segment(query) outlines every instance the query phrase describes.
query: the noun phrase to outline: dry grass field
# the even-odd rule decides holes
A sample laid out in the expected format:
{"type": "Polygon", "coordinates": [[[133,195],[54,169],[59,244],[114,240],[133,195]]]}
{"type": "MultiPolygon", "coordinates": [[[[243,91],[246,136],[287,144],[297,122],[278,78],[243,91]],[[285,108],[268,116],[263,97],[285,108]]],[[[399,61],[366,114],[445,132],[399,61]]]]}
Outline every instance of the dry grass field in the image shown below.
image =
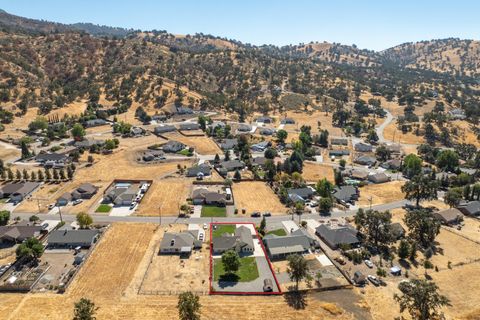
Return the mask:
{"type": "MultiPolygon", "coordinates": [[[[325,115],[325,112],[315,110],[311,110],[308,112],[292,111],[288,111],[285,113],[286,117],[292,118],[296,121],[295,125],[286,125],[287,132],[292,127],[299,130],[302,125],[306,125],[311,126],[312,133],[317,133],[320,129],[323,130],[328,129],[330,136],[342,136],[343,134],[342,129],[337,127],[332,127],[332,113],[328,113],[328,115],[325,115]],[[320,122],[320,127],[318,127],[318,122],[320,122]]],[[[284,118],[283,114],[281,118],[284,118]]]]}
{"type": "Polygon", "coordinates": [[[238,209],[240,215],[242,209],[246,209],[247,216],[248,215],[256,211],[264,212],[266,211],[270,212],[274,215],[284,214],[287,212],[287,208],[280,202],[278,198],[270,188],[269,186],[262,182],[241,182],[239,183],[234,183],[232,186],[233,195],[235,203],[235,207],[238,209]]]}
{"type": "Polygon", "coordinates": [[[401,186],[405,183],[402,181],[392,181],[387,183],[377,184],[370,184],[360,188],[360,197],[356,204],[360,206],[370,206],[370,197],[373,205],[378,205],[400,200],[404,199],[404,195],[401,191],[401,186]]]}
{"type": "Polygon", "coordinates": [[[159,235],[156,239],[153,249],[153,254],[152,263],[149,267],[139,293],[151,294],[157,292],[160,294],[167,294],[167,292],[181,292],[189,290],[195,292],[207,293],[209,289],[209,284],[208,280],[209,274],[209,245],[204,243],[202,250],[193,252],[188,259],[182,258],[177,255],[159,255],[159,245],[165,232],[177,232],[186,230],[186,225],[176,225],[171,227],[156,231],[159,235]]]}
{"type": "Polygon", "coordinates": [[[137,215],[146,216],[159,216],[159,206],[163,216],[176,216],[179,212],[179,208],[182,204],[186,203],[186,199],[190,196],[191,186],[191,180],[187,178],[168,178],[156,181],[155,181],[140,204],[136,212],[137,215]]]}
{"type": "Polygon", "coordinates": [[[21,153],[20,149],[17,148],[9,144],[3,143],[5,142],[0,142],[0,159],[4,160],[5,161],[10,159],[12,160],[17,159],[20,157],[21,153]]]}
{"type": "Polygon", "coordinates": [[[121,223],[113,225],[108,230],[68,289],[68,293],[76,297],[87,296],[95,299],[108,298],[120,298],[130,283],[139,263],[143,258],[154,232],[156,226],[153,224],[132,224],[121,223]]]}
{"type": "Polygon", "coordinates": [[[211,139],[205,136],[201,137],[202,136],[196,137],[198,136],[192,137],[187,137],[179,133],[175,132],[176,133],[169,133],[162,135],[171,140],[175,140],[183,143],[189,147],[194,147],[196,151],[200,154],[217,154],[217,152],[221,156],[222,152],[215,142],[211,139]]]}
{"type": "Polygon", "coordinates": [[[333,183],[334,179],[333,168],[330,166],[323,164],[319,164],[311,162],[304,162],[304,165],[302,175],[304,179],[308,182],[316,182],[321,179],[326,178],[333,183]]]}

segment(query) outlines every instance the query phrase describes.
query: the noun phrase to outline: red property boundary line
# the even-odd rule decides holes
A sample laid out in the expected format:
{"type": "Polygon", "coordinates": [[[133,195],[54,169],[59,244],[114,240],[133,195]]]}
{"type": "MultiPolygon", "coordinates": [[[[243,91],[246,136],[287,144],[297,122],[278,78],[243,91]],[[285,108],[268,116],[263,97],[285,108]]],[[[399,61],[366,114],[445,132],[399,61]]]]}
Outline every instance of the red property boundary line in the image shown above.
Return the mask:
{"type": "Polygon", "coordinates": [[[260,237],[254,223],[244,222],[246,223],[236,222],[215,222],[210,224],[210,259],[209,282],[209,294],[212,295],[281,295],[283,294],[279,283],[265,249],[263,242],[260,237]],[[213,239],[212,235],[213,225],[252,225],[255,231],[257,238],[259,241],[268,264],[278,289],[278,291],[272,292],[246,292],[224,291],[217,291],[213,290],[212,284],[213,280],[213,239]]]}

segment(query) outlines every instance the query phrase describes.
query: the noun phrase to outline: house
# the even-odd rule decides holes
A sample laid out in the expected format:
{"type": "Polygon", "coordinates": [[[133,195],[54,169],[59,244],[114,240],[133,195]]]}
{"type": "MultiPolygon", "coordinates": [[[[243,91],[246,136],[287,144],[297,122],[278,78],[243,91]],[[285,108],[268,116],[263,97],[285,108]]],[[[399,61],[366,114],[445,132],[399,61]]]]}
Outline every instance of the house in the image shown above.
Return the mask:
{"type": "Polygon", "coordinates": [[[196,177],[200,175],[200,173],[202,177],[205,176],[210,176],[211,174],[211,167],[207,164],[199,164],[201,165],[194,166],[188,169],[187,168],[186,176],[189,177],[196,177]]]}
{"type": "Polygon", "coordinates": [[[181,123],[179,126],[179,130],[185,131],[198,130],[200,129],[200,125],[197,123],[189,122],[187,123],[181,123]]]}
{"type": "Polygon", "coordinates": [[[76,141],[75,140],[74,146],[81,149],[83,148],[84,149],[89,148],[95,145],[101,146],[105,144],[105,142],[106,141],[102,140],[86,139],[88,140],[76,141]]]}
{"type": "Polygon", "coordinates": [[[361,242],[357,235],[358,234],[357,230],[353,228],[348,225],[330,225],[322,224],[316,228],[316,233],[331,249],[336,250],[339,246],[344,245],[348,245],[351,247],[359,247],[361,242]]]}
{"type": "Polygon", "coordinates": [[[192,109],[188,107],[180,106],[176,107],[174,112],[179,115],[193,114],[194,113],[192,109]]]}
{"type": "Polygon", "coordinates": [[[141,136],[145,134],[145,130],[143,128],[135,126],[133,126],[130,131],[130,134],[135,137],[141,136]]]}
{"type": "Polygon", "coordinates": [[[7,243],[11,244],[20,243],[29,238],[33,237],[37,238],[41,235],[43,228],[42,226],[38,226],[34,225],[33,226],[27,225],[10,225],[6,226],[0,226],[0,243],[7,243]]]}
{"type": "Polygon", "coordinates": [[[350,151],[346,149],[338,149],[336,150],[329,150],[329,156],[332,157],[339,157],[346,156],[350,154],[350,151]]]}
{"type": "Polygon", "coordinates": [[[360,271],[356,271],[354,274],[353,281],[356,285],[361,286],[365,285],[367,283],[367,279],[360,271]]]}
{"type": "MultiPolygon", "coordinates": [[[[127,206],[132,204],[135,200],[140,191],[140,187],[139,184],[132,184],[126,183],[128,184],[117,184],[108,190],[107,190],[103,200],[104,203],[112,203],[117,206],[127,206]]],[[[145,183],[140,183],[141,186],[145,183]]]]}
{"type": "Polygon", "coordinates": [[[346,138],[331,138],[331,140],[330,144],[332,145],[347,146],[348,144],[348,139],[346,138]]]}
{"type": "Polygon", "coordinates": [[[85,127],[87,127],[87,128],[99,126],[106,125],[107,123],[108,122],[103,119],[95,119],[91,120],[87,120],[85,123],[85,127]]]}
{"type": "Polygon", "coordinates": [[[166,159],[165,154],[162,150],[148,150],[143,154],[142,159],[143,161],[147,162],[159,160],[164,160],[166,159]]]}
{"type": "Polygon", "coordinates": [[[359,180],[366,180],[368,176],[369,173],[367,171],[359,170],[352,170],[349,174],[351,178],[359,180]]]}
{"type": "Polygon", "coordinates": [[[457,208],[460,211],[464,214],[469,216],[480,217],[480,201],[476,200],[478,201],[473,201],[461,203],[460,204],[457,208]]]}
{"type": "Polygon", "coordinates": [[[220,167],[224,169],[225,171],[229,172],[238,170],[242,170],[245,166],[245,165],[242,161],[238,160],[229,160],[227,161],[223,161],[220,163],[220,167]]]}
{"type": "Polygon", "coordinates": [[[159,135],[170,132],[173,132],[177,130],[175,126],[171,125],[162,125],[160,126],[156,126],[154,129],[154,133],[155,135],[159,135]]]}
{"type": "Polygon", "coordinates": [[[358,157],[353,161],[356,163],[362,165],[372,166],[375,165],[376,161],[376,158],[371,156],[363,155],[358,157]]]}
{"type": "Polygon", "coordinates": [[[405,236],[406,232],[402,225],[401,224],[397,222],[398,223],[392,223],[390,226],[390,232],[393,238],[396,240],[402,239],[405,236]]]}
{"type": "Polygon", "coordinates": [[[399,159],[391,159],[381,164],[380,166],[385,169],[390,170],[400,170],[400,169],[402,165],[402,161],[399,159]]]}
{"type": "Polygon", "coordinates": [[[449,111],[448,110],[448,115],[453,119],[458,120],[462,120],[466,119],[466,116],[464,110],[459,108],[455,108],[449,111]]]}
{"type": "Polygon", "coordinates": [[[94,194],[98,191],[98,187],[95,186],[89,183],[84,183],[81,185],[76,189],[72,192],[72,196],[73,200],[82,199],[88,199],[92,198],[94,194]]]}
{"type": "Polygon", "coordinates": [[[252,159],[252,166],[257,167],[263,167],[268,159],[264,157],[256,157],[252,159]]]}
{"type": "Polygon", "coordinates": [[[64,154],[52,153],[39,153],[35,158],[35,160],[44,166],[48,168],[49,167],[53,167],[57,168],[60,167],[64,167],[65,163],[68,162],[69,158],[64,154]]]}
{"type": "Polygon", "coordinates": [[[388,144],[384,146],[393,154],[397,154],[397,155],[402,153],[402,146],[399,144],[388,144]]]}
{"type": "Polygon", "coordinates": [[[213,132],[217,127],[220,128],[224,128],[226,127],[226,123],[222,121],[213,121],[209,126],[212,130],[213,132]]]}
{"type": "Polygon", "coordinates": [[[83,229],[75,230],[64,229],[51,232],[47,240],[47,246],[51,248],[73,248],[77,247],[88,248],[92,246],[97,240],[100,234],[99,230],[93,229],[83,229]]]}
{"type": "Polygon", "coordinates": [[[201,205],[205,204],[208,205],[225,206],[227,202],[227,196],[228,195],[217,192],[213,192],[205,188],[201,188],[193,190],[192,195],[192,201],[194,205],[201,205]]]}
{"type": "Polygon", "coordinates": [[[265,116],[260,116],[262,117],[258,117],[256,120],[257,123],[265,123],[269,124],[273,122],[272,118],[265,116]]]}
{"type": "Polygon", "coordinates": [[[250,228],[242,225],[236,227],[234,235],[225,234],[219,237],[213,238],[213,250],[212,248],[214,254],[221,254],[229,250],[234,250],[239,253],[252,253],[254,250],[254,246],[252,234],[250,228]]]}
{"type": "Polygon", "coordinates": [[[381,173],[370,174],[368,177],[368,180],[375,184],[384,183],[390,181],[391,178],[387,175],[385,173],[381,172],[381,173]]]}
{"type": "Polygon", "coordinates": [[[289,117],[285,118],[281,120],[281,124],[295,124],[295,120],[292,118],[287,118],[289,117]]]}
{"type": "Polygon", "coordinates": [[[299,254],[308,253],[310,249],[318,248],[319,244],[317,240],[309,235],[305,229],[300,228],[286,236],[279,236],[272,234],[266,235],[263,239],[264,244],[268,254],[271,259],[281,259],[286,257],[291,254],[299,254]]]}
{"type": "Polygon", "coordinates": [[[463,219],[463,215],[461,211],[455,208],[449,208],[451,209],[446,209],[438,212],[434,212],[433,214],[435,218],[443,224],[448,225],[452,225],[460,223],[463,219]]]}
{"type": "Polygon", "coordinates": [[[186,148],[186,145],[180,142],[172,140],[170,140],[162,146],[162,150],[165,152],[170,153],[176,153],[181,151],[186,148]]]}
{"type": "Polygon", "coordinates": [[[251,126],[247,124],[242,123],[238,125],[237,130],[239,132],[249,132],[253,129],[252,128],[251,126]]]}
{"type": "Polygon", "coordinates": [[[197,239],[197,235],[194,233],[198,233],[198,230],[191,230],[178,233],[172,233],[168,232],[164,234],[162,240],[160,244],[159,254],[190,254],[194,249],[201,248],[202,242],[197,239]]]}
{"type": "Polygon", "coordinates": [[[308,187],[303,187],[305,188],[295,188],[287,189],[288,198],[294,203],[298,202],[302,202],[303,203],[308,200],[312,198],[314,194],[314,190],[312,188],[308,187]]]}
{"type": "Polygon", "coordinates": [[[230,139],[226,139],[222,141],[219,145],[222,150],[225,151],[234,149],[238,144],[238,140],[237,138],[234,138],[230,139]]]}
{"type": "Polygon", "coordinates": [[[152,116],[151,115],[151,119],[158,122],[163,122],[167,120],[167,116],[163,114],[156,114],[152,116]]]}
{"type": "Polygon", "coordinates": [[[348,203],[352,203],[357,200],[359,196],[358,192],[359,193],[357,188],[351,185],[346,185],[344,186],[340,186],[335,187],[335,188],[332,195],[335,200],[339,203],[343,204],[348,203]]]}
{"type": "Polygon", "coordinates": [[[8,183],[3,186],[0,190],[0,198],[10,198],[10,201],[16,203],[20,202],[33,192],[40,184],[35,182],[20,182],[16,183],[8,183]]]}
{"type": "Polygon", "coordinates": [[[358,152],[371,152],[373,151],[373,147],[372,145],[361,142],[356,144],[355,143],[354,150],[358,152]]]}
{"type": "Polygon", "coordinates": [[[270,136],[274,134],[275,132],[275,130],[270,128],[261,128],[259,132],[260,135],[265,135],[270,136]]]}
{"type": "Polygon", "coordinates": [[[252,151],[257,152],[264,152],[267,148],[271,146],[271,142],[269,141],[263,141],[256,144],[254,144],[250,147],[252,151]]]}
{"type": "Polygon", "coordinates": [[[63,195],[58,198],[56,202],[56,206],[66,206],[71,200],[72,202],[72,194],[69,192],[65,192],[63,195]]]}

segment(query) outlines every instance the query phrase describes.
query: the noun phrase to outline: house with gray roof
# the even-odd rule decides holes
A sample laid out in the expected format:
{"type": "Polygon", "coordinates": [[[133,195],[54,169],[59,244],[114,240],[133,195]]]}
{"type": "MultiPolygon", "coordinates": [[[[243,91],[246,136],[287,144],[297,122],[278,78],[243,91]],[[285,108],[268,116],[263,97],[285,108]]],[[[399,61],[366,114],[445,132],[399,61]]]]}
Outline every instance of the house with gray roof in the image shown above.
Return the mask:
{"type": "Polygon", "coordinates": [[[358,189],[355,187],[351,185],[346,185],[342,186],[339,186],[335,187],[335,188],[332,195],[335,200],[339,203],[343,204],[348,203],[352,203],[357,200],[358,200],[359,194],[358,189]]]}
{"type": "Polygon", "coordinates": [[[105,140],[86,139],[81,141],[76,141],[74,142],[74,146],[78,148],[82,148],[84,149],[89,148],[95,145],[100,146],[104,145],[105,144],[105,140]]]}
{"type": "Polygon", "coordinates": [[[382,172],[379,173],[371,174],[368,176],[368,180],[376,184],[383,183],[387,182],[391,180],[390,176],[389,176],[382,172]]]}
{"type": "Polygon", "coordinates": [[[239,253],[244,253],[246,254],[253,253],[254,249],[253,236],[251,230],[245,226],[241,225],[236,227],[234,235],[225,234],[219,237],[213,238],[212,245],[212,250],[214,254],[221,254],[229,250],[234,250],[239,253]]]}
{"type": "Polygon", "coordinates": [[[363,155],[358,157],[354,160],[354,164],[355,163],[362,165],[372,166],[376,164],[376,158],[372,156],[363,155]]]}
{"type": "Polygon", "coordinates": [[[112,203],[117,206],[128,206],[132,204],[137,197],[140,191],[140,187],[139,184],[134,184],[122,185],[118,186],[116,185],[107,190],[103,199],[103,203],[112,203]]]}
{"type": "Polygon", "coordinates": [[[458,209],[464,214],[468,216],[480,217],[480,201],[476,200],[478,201],[473,201],[460,203],[460,205],[456,208],[458,209]]]}
{"type": "Polygon", "coordinates": [[[173,132],[177,130],[175,126],[171,125],[160,125],[155,127],[153,132],[155,135],[159,135],[170,132],[173,132]]]}
{"type": "Polygon", "coordinates": [[[106,125],[107,123],[108,122],[103,119],[95,119],[91,120],[87,120],[85,123],[85,127],[87,127],[87,128],[99,126],[106,125]]]}
{"type": "Polygon", "coordinates": [[[350,151],[347,149],[332,149],[334,150],[329,150],[329,156],[332,157],[332,156],[339,157],[346,156],[350,154],[350,151]]]}
{"type": "Polygon", "coordinates": [[[238,125],[237,130],[239,132],[244,132],[242,133],[249,132],[253,129],[252,128],[251,125],[245,124],[246,123],[242,123],[238,125]]]}
{"type": "Polygon", "coordinates": [[[47,240],[47,246],[51,248],[74,248],[79,246],[84,248],[88,248],[96,242],[100,234],[99,230],[95,229],[87,229],[71,230],[66,229],[62,230],[56,230],[50,233],[47,240]]]}
{"type": "Polygon", "coordinates": [[[348,245],[352,247],[356,247],[360,246],[361,242],[357,235],[358,234],[357,230],[348,225],[330,225],[322,224],[316,228],[316,233],[331,249],[336,250],[339,246],[344,245],[348,245]]]}
{"type": "Polygon", "coordinates": [[[299,254],[308,253],[310,249],[314,249],[319,247],[319,244],[317,240],[309,235],[304,229],[300,228],[286,236],[279,236],[272,234],[266,235],[263,239],[264,245],[271,260],[287,258],[286,257],[291,254],[299,254]]]}
{"type": "Polygon", "coordinates": [[[234,149],[238,144],[238,140],[237,138],[233,138],[231,139],[224,139],[219,145],[221,149],[225,151],[234,149]]]}
{"type": "Polygon", "coordinates": [[[331,138],[331,140],[330,144],[333,145],[347,146],[348,144],[348,139],[346,138],[331,138]]]}
{"type": "Polygon", "coordinates": [[[10,201],[17,203],[25,199],[29,195],[36,189],[37,189],[40,183],[24,181],[25,182],[8,183],[4,185],[4,186],[0,188],[0,198],[10,198],[10,201]]]}
{"type": "Polygon", "coordinates": [[[36,238],[40,237],[43,229],[42,226],[30,225],[9,225],[7,226],[0,226],[0,243],[5,244],[11,244],[20,243],[29,238],[35,237],[36,238]]]}
{"type": "Polygon", "coordinates": [[[202,177],[206,176],[210,176],[211,174],[211,169],[210,165],[204,163],[204,164],[197,165],[187,169],[186,176],[189,177],[198,177],[200,174],[202,177]]]}
{"type": "Polygon", "coordinates": [[[272,118],[265,116],[261,116],[260,118],[259,116],[256,120],[257,123],[271,123],[273,122],[272,118]]]}
{"type": "Polygon", "coordinates": [[[293,188],[287,189],[287,193],[289,200],[293,202],[294,203],[298,202],[302,202],[303,203],[309,199],[311,199],[315,193],[313,189],[309,187],[305,187],[303,188],[293,188]]]}
{"type": "Polygon", "coordinates": [[[162,146],[162,150],[167,153],[176,153],[181,151],[186,148],[186,145],[178,141],[170,140],[162,146]]]}
{"type": "Polygon", "coordinates": [[[46,167],[62,167],[68,162],[69,158],[65,154],[51,153],[39,153],[35,158],[35,160],[41,164],[46,167]]]}
{"type": "Polygon", "coordinates": [[[224,169],[228,172],[244,169],[245,165],[242,161],[238,160],[230,160],[226,161],[222,161],[220,164],[220,167],[224,169]]]}
{"type": "Polygon", "coordinates": [[[227,200],[231,200],[227,198],[227,194],[216,192],[211,191],[205,188],[201,188],[193,190],[191,198],[194,205],[200,205],[207,204],[205,205],[225,206],[227,202],[227,200]]]}
{"type": "Polygon", "coordinates": [[[259,134],[262,135],[270,136],[274,134],[275,132],[275,130],[271,128],[262,128],[259,130],[259,134]]]}
{"type": "Polygon", "coordinates": [[[200,125],[197,123],[189,122],[187,123],[181,123],[179,126],[179,130],[185,131],[198,130],[200,129],[200,125]]]}
{"type": "Polygon", "coordinates": [[[454,225],[460,223],[463,219],[463,215],[461,211],[455,208],[450,208],[448,209],[442,210],[438,212],[434,212],[433,214],[436,220],[437,219],[441,223],[445,225],[454,225]]]}
{"type": "Polygon", "coordinates": [[[295,120],[292,118],[287,117],[281,120],[281,124],[295,124],[295,120]]]}
{"type": "Polygon", "coordinates": [[[174,233],[166,232],[163,236],[160,246],[159,254],[189,254],[195,249],[202,247],[202,242],[197,239],[197,235],[190,230],[185,232],[174,233]]]}
{"type": "Polygon", "coordinates": [[[263,141],[256,144],[254,144],[250,147],[252,151],[257,152],[264,152],[267,148],[271,146],[271,142],[269,141],[263,141]]]}
{"type": "Polygon", "coordinates": [[[97,192],[99,188],[90,183],[83,183],[77,188],[72,192],[72,196],[73,200],[82,199],[89,199],[93,197],[97,192]]]}
{"type": "Polygon", "coordinates": [[[174,112],[179,115],[193,114],[194,112],[191,108],[182,106],[178,106],[180,107],[175,107],[175,111],[174,112]]]}
{"type": "Polygon", "coordinates": [[[390,170],[398,170],[401,168],[402,162],[400,159],[391,159],[381,164],[380,166],[385,169],[390,170]]]}
{"type": "Polygon", "coordinates": [[[256,157],[252,159],[252,166],[255,167],[263,167],[268,159],[265,157],[256,157]]]}
{"type": "Polygon", "coordinates": [[[373,147],[372,145],[361,142],[356,144],[355,143],[354,150],[358,152],[371,152],[373,151],[373,147]]]}

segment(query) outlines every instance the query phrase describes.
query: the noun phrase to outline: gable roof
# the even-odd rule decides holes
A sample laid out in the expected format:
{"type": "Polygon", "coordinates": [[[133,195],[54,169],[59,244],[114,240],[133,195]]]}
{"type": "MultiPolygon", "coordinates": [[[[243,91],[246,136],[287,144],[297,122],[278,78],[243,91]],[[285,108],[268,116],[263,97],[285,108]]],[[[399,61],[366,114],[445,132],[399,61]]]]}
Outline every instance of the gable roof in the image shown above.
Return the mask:
{"type": "Polygon", "coordinates": [[[222,142],[220,144],[220,148],[223,150],[229,150],[235,148],[238,144],[238,140],[235,138],[231,139],[226,139],[222,142]]]}
{"type": "Polygon", "coordinates": [[[356,151],[367,152],[369,152],[373,150],[373,146],[372,145],[361,142],[356,144],[355,145],[354,147],[356,151]]]}
{"type": "Polygon", "coordinates": [[[360,242],[359,238],[357,236],[358,231],[347,225],[340,225],[333,228],[324,224],[322,224],[316,228],[316,233],[323,239],[332,247],[336,247],[341,244],[356,244],[360,242]]]}
{"type": "Polygon", "coordinates": [[[451,208],[436,212],[435,211],[434,215],[437,219],[447,223],[457,221],[463,217],[463,214],[458,209],[454,208],[451,208]]]}
{"type": "Polygon", "coordinates": [[[55,161],[55,162],[64,161],[67,159],[67,156],[63,154],[53,153],[39,153],[35,158],[36,161],[40,162],[55,161]]]}
{"type": "Polygon", "coordinates": [[[372,174],[368,176],[368,180],[373,182],[376,183],[380,183],[390,181],[390,177],[384,173],[383,172],[379,172],[381,173],[372,174]]]}
{"type": "Polygon", "coordinates": [[[304,199],[306,199],[310,197],[314,194],[314,192],[311,188],[307,187],[303,187],[305,188],[295,188],[287,189],[287,192],[289,195],[294,194],[304,199]]]}
{"type": "Polygon", "coordinates": [[[162,250],[173,249],[177,251],[186,252],[190,252],[194,246],[195,238],[190,232],[186,231],[187,232],[173,233],[168,232],[164,234],[162,240],[160,244],[160,249],[162,250]]]}
{"type": "Polygon", "coordinates": [[[199,164],[201,165],[194,166],[187,169],[186,177],[194,177],[198,175],[200,173],[204,175],[204,176],[208,176],[211,175],[211,168],[209,165],[205,164],[199,164]]]}
{"type": "Polygon", "coordinates": [[[79,230],[56,230],[51,233],[50,234],[47,241],[49,245],[65,245],[81,243],[92,243],[94,239],[99,233],[99,231],[95,229],[81,229],[79,230]]]}
{"type": "Polygon", "coordinates": [[[23,225],[19,226],[15,225],[11,225],[9,226],[0,226],[0,240],[14,241],[19,242],[24,240],[35,236],[42,230],[42,226],[35,226],[23,225]]]}
{"type": "Polygon", "coordinates": [[[458,207],[458,209],[462,211],[463,213],[476,216],[476,215],[480,215],[480,201],[472,201],[465,203],[461,203],[458,207]]]}
{"type": "Polygon", "coordinates": [[[160,126],[156,126],[154,129],[154,133],[156,134],[159,134],[169,132],[176,131],[176,127],[172,125],[164,125],[160,126]]]}
{"type": "Polygon", "coordinates": [[[335,187],[333,195],[334,198],[339,201],[349,202],[350,201],[357,196],[357,190],[354,186],[348,185],[344,185],[346,186],[335,187]]]}
{"type": "Polygon", "coordinates": [[[190,123],[181,123],[179,126],[180,130],[187,130],[185,131],[192,130],[196,130],[200,129],[200,125],[198,123],[194,123],[188,122],[190,123]]]}

